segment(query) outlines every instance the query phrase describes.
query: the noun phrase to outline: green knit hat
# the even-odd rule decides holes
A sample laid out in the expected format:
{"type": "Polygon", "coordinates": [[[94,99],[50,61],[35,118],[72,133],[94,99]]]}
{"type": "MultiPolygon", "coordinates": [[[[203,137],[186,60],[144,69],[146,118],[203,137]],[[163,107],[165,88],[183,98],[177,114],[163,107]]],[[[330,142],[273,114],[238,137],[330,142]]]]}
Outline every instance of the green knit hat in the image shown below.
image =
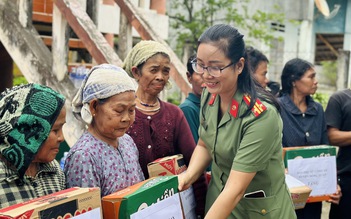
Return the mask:
{"type": "Polygon", "coordinates": [[[11,164],[16,168],[21,179],[23,177],[28,167],[34,158],[38,151],[49,135],[51,129],[64,105],[65,100],[64,96],[60,94],[48,87],[41,85],[31,83],[14,87],[0,94],[0,154],[11,164]]]}

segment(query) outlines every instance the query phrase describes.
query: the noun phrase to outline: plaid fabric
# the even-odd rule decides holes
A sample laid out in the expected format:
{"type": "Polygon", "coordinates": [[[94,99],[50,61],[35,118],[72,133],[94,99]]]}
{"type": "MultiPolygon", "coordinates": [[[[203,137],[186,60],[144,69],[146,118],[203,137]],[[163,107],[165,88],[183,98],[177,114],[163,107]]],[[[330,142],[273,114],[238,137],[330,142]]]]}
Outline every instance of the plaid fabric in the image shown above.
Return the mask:
{"type": "Polygon", "coordinates": [[[6,207],[45,195],[46,195],[65,189],[65,177],[57,161],[55,160],[49,163],[41,163],[39,169],[37,176],[35,178],[31,177],[25,175],[23,180],[20,179],[16,171],[9,166],[4,159],[0,159],[0,208],[6,207]]]}

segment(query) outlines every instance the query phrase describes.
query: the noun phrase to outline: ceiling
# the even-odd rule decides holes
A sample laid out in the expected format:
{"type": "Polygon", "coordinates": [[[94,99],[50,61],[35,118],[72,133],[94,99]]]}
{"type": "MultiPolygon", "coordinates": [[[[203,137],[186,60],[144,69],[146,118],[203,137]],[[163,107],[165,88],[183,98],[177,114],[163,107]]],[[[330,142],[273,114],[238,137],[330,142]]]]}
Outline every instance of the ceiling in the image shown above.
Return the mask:
{"type": "Polygon", "coordinates": [[[342,34],[316,34],[316,44],[315,59],[315,63],[319,63],[322,61],[333,61],[337,60],[337,55],[339,51],[339,49],[343,49],[344,35],[342,34]]]}

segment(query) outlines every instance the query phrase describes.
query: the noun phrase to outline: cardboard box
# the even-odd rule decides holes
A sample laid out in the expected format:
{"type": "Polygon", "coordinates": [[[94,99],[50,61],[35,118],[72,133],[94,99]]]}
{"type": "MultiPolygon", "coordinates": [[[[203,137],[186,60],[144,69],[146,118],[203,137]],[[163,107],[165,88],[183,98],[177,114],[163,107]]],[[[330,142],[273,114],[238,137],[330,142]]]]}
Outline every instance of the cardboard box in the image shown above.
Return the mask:
{"type": "Polygon", "coordinates": [[[178,155],[169,156],[162,158],[160,158],[152,162],[147,165],[150,178],[151,177],[164,176],[177,175],[185,171],[187,168],[182,154],[178,154],[178,155]]]}
{"type": "Polygon", "coordinates": [[[175,194],[178,193],[178,180],[177,176],[162,176],[158,177],[154,177],[131,186],[119,191],[103,197],[102,200],[103,215],[104,219],[129,219],[132,214],[175,194]]]}
{"type": "Polygon", "coordinates": [[[102,218],[101,208],[100,188],[81,188],[75,187],[68,189],[64,190],[44,196],[25,202],[14,205],[1,209],[0,210],[0,219],[10,219],[29,218],[34,219],[71,218],[74,216],[81,215],[88,212],[95,211],[94,218],[102,218]],[[96,211],[98,212],[96,217],[96,211]]]}
{"type": "Polygon", "coordinates": [[[312,146],[290,147],[283,149],[284,163],[288,170],[288,174],[299,180],[312,189],[310,196],[306,202],[316,202],[325,201],[329,199],[329,195],[335,193],[337,189],[336,159],[336,148],[332,146],[324,145],[317,146],[312,146]]]}
{"type": "MultiPolygon", "coordinates": [[[[148,164],[148,170],[150,177],[155,176],[166,176],[177,175],[187,170],[182,154],[176,154],[178,155],[169,156],[162,158],[156,160],[148,164]]],[[[182,213],[184,218],[189,219],[196,219],[196,211],[195,213],[196,204],[193,189],[192,187],[188,189],[179,193],[181,204],[182,213]]]]}
{"type": "Polygon", "coordinates": [[[285,177],[286,184],[287,184],[290,191],[291,195],[295,208],[296,209],[300,209],[304,208],[307,201],[312,190],[311,188],[307,186],[302,182],[293,177],[288,174],[286,174],[286,179],[285,177]]]}

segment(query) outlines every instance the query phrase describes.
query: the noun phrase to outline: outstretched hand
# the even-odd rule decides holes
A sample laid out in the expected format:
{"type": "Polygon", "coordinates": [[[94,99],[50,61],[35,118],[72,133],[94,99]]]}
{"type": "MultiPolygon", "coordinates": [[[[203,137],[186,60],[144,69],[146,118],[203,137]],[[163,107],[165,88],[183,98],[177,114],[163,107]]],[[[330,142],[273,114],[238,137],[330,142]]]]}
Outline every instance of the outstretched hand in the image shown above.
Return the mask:
{"type": "Polygon", "coordinates": [[[179,191],[183,191],[189,188],[190,188],[191,184],[188,179],[186,172],[183,173],[178,175],[178,189],[179,191]]]}

